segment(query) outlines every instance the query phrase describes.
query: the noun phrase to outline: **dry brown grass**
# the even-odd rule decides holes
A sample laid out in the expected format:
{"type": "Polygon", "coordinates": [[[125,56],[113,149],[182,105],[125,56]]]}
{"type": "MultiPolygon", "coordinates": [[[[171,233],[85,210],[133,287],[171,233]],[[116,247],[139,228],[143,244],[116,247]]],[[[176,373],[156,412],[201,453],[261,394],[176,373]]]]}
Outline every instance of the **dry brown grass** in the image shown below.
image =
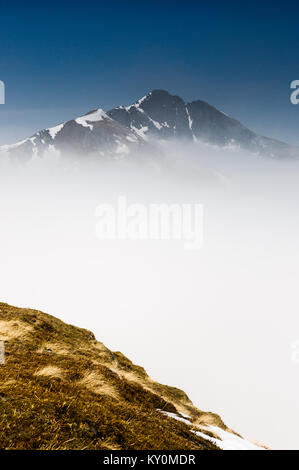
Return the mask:
{"type": "Polygon", "coordinates": [[[49,355],[53,353],[60,355],[68,355],[72,353],[73,352],[69,349],[62,346],[62,345],[58,343],[44,342],[37,351],[38,353],[43,354],[49,354],[49,355]]]}
{"type": "Polygon", "coordinates": [[[117,392],[113,386],[107,382],[105,382],[104,378],[99,376],[96,372],[87,372],[84,376],[78,383],[80,385],[85,387],[92,392],[101,395],[106,395],[115,399],[118,400],[119,396],[117,392]]]}
{"type": "Polygon", "coordinates": [[[35,372],[34,375],[37,376],[51,377],[63,379],[64,378],[64,374],[63,370],[56,366],[49,365],[47,366],[42,368],[35,372]]]}
{"type": "MultiPolygon", "coordinates": [[[[134,364],[119,352],[110,351],[87,330],[68,325],[58,319],[39,311],[12,307],[6,304],[0,303],[0,340],[5,339],[6,363],[0,366],[0,448],[5,449],[151,449],[217,449],[214,444],[192,433],[192,427],[162,414],[158,409],[175,413],[184,410],[193,420],[200,420],[200,416],[209,416],[194,407],[184,392],[178,389],[159,384],[150,379],[143,368],[134,364]]],[[[211,424],[217,424],[216,415],[211,415],[211,424]]]]}
{"type": "Polygon", "coordinates": [[[21,337],[25,337],[32,329],[30,326],[22,323],[17,320],[0,320],[0,340],[3,341],[7,341],[21,337]]]}
{"type": "Polygon", "coordinates": [[[201,412],[200,416],[199,416],[194,420],[194,424],[202,426],[216,426],[225,430],[229,430],[225,425],[219,415],[212,413],[201,412]]]}

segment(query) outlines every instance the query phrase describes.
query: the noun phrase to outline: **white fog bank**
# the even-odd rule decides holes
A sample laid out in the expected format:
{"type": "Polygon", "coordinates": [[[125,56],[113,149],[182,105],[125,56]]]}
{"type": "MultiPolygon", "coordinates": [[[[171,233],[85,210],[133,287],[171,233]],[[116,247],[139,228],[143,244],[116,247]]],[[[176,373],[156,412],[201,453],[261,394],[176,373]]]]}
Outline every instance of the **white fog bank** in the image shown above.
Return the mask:
{"type": "Polygon", "coordinates": [[[120,351],[145,368],[154,380],[184,389],[198,408],[219,413],[228,425],[244,436],[274,448],[299,449],[298,425],[299,415],[299,366],[294,359],[293,342],[299,339],[299,314],[298,281],[299,277],[298,162],[265,160],[238,152],[199,147],[195,155],[194,147],[176,144],[165,148],[165,162],[147,167],[116,162],[108,166],[62,164],[59,159],[50,157],[20,166],[1,165],[0,170],[0,213],[1,219],[0,242],[0,300],[17,306],[35,308],[59,317],[65,321],[89,329],[111,349],[120,351]],[[96,236],[96,207],[102,202],[115,203],[119,195],[125,195],[130,203],[201,203],[204,210],[204,243],[200,251],[186,251],[180,241],[100,241],[96,236]]]}

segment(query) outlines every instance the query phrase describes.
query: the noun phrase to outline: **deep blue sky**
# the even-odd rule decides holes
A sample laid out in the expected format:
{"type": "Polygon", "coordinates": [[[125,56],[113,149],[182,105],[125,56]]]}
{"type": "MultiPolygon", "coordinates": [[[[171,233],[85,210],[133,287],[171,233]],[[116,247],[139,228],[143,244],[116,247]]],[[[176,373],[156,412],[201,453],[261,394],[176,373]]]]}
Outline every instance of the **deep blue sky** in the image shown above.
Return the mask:
{"type": "Polygon", "coordinates": [[[299,1],[194,1],[153,1],[115,0],[110,4],[106,1],[13,1],[5,1],[1,2],[0,57],[0,79],[6,82],[6,105],[0,105],[0,144],[20,139],[38,130],[84,113],[96,107],[107,109],[119,104],[128,104],[155,88],[163,88],[188,100],[203,99],[236,118],[255,131],[298,144],[299,106],[291,106],[289,85],[292,80],[299,79],[299,1]]]}

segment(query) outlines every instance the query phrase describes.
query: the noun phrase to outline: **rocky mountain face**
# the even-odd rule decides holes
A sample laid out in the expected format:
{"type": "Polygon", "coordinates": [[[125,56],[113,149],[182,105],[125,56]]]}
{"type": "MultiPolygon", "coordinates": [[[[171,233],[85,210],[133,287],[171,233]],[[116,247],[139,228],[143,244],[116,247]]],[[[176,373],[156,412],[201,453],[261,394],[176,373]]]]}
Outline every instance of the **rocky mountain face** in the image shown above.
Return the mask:
{"type": "Polygon", "coordinates": [[[25,160],[37,156],[42,156],[47,152],[57,152],[63,155],[95,156],[101,158],[123,158],[129,155],[139,155],[142,151],[149,152],[153,149],[150,144],[154,141],[156,145],[160,142],[172,139],[187,140],[196,146],[197,142],[224,148],[242,149],[257,154],[274,158],[293,158],[299,156],[299,150],[279,141],[258,135],[246,128],[239,122],[223,113],[207,103],[198,100],[187,104],[180,97],[172,95],[164,90],[154,90],[130,106],[120,106],[105,112],[100,109],[90,112],[83,116],[41,131],[29,138],[15,144],[1,147],[0,152],[25,160]]]}
{"type": "Polygon", "coordinates": [[[184,102],[180,97],[171,95],[167,92],[162,90],[155,90],[144,97],[129,107],[118,107],[107,112],[107,115],[138,134],[143,137],[154,137],[166,139],[175,137],[180,138],[192,138],[192,131],[190,127],[188,115],[188,110],[184,102]]]}
{"type": "Polygon", "coordinates": [[[129,107],[120,106],[107,112],[109,116],[143,137],[155,137],[159,139],[165,139],[174,138],[191,140],[221,147],[230,147],[242,149],[269,157],[282,158],[299,156],[299,149],[295,149],[284,143],[258,135],[246,128],[239,122],[223,113],[207,103],[199,100],[186,104],[180,97],[171,95],[165,90],[155,90],[129,107]]]}
{"type": "Polygon", "coordinates": [[[5,363],[0,363],[0,439],[1,449],[34,449],[53,450],[64,449],[159,450],[178,450],[263,449],[246,440],[228,428],[218,415],[197,409],[184,392],[176,388],[157,383],[150,378],[142,367],[135,365],[120,352],[112,352],[94,337],[92,333],[84,329],[65,324],[61,320],[36,310],[20,309],[0,302],[0,340],[5,346],[5,363]]]}

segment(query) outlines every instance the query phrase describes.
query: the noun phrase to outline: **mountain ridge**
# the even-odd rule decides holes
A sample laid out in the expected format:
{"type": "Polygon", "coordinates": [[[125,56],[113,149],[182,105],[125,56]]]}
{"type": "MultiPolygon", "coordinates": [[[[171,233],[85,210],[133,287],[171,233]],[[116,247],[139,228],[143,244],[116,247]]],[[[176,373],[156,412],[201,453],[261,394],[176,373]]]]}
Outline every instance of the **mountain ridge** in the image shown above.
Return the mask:
{"type": "Polygon", "coordinates": [[[138,155],[142,151],[151,151],[151,142],[166,141],[172,139],[178,139],[196,143],[198,142],[222,148],[240,149],[252,153],[273,158],[299,158],[299,150],[283,142],[256,134],[238,121],[202,100],[197,100],[187,103],[180,97],[176,95],[171,95],[168,91],[156,89],[150,92],[129,106],[119,106],[105,112],[100,108],[90,111],[84,115],[43,130],[26,139],[15,144],[0,147],[0,152],[26,161],[36,156],[41,157],[47,152],[57,152],[61,155],[68,155],[77,154],[83,157],[92,155],[98,158],[124,158],[129,155],[138,155]]]}

